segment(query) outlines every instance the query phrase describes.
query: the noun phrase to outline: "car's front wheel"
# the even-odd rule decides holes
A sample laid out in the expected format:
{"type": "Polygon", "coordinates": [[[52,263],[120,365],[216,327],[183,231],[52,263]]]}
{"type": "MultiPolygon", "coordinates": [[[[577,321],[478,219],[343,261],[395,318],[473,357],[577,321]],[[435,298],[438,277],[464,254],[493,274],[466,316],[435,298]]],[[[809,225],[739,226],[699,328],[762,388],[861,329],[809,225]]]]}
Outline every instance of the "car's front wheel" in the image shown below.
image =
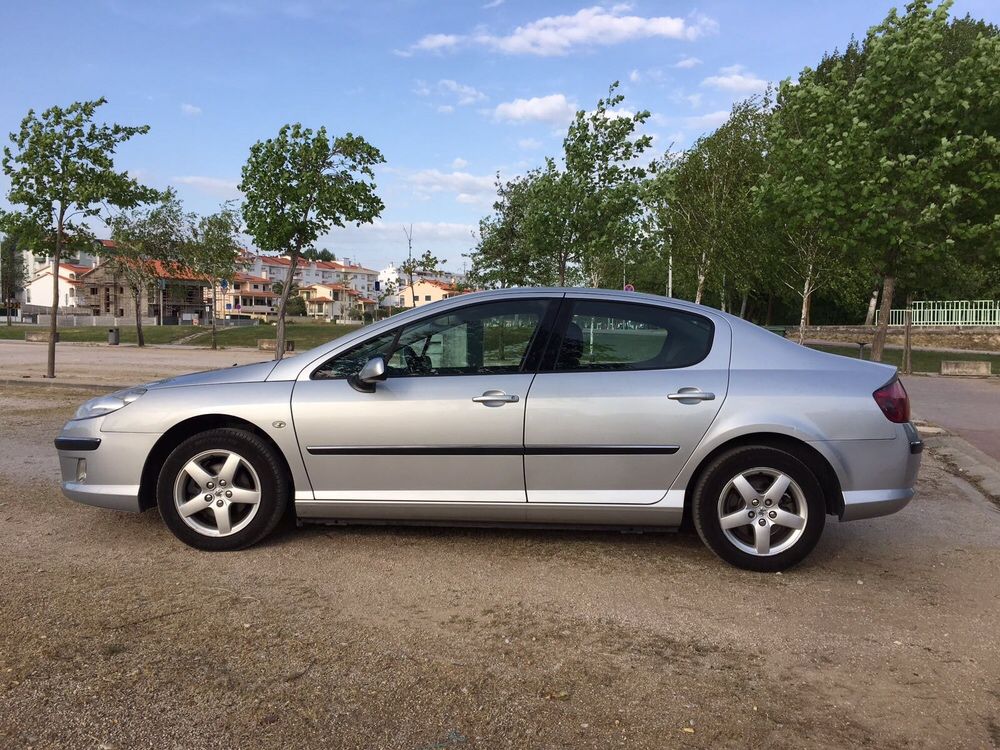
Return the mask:
{"type": "Polygon", "coordinates": [[[219,551],[240,549],[256,543],[272,532],[288,509],[290,485],[283,463],[272,447],[258,436],[248,431],[228,427],[205,431],[186,439],[170,453],[160,472],[157,484],[157,505],[165,523],[182,542],[202,550],[219,551]]]}
{"type": "Polygon", "coordinates": [[[821,486],[810,468],[793,454],[775,447],[761,446],[746,446],[729,451],[719,456],[708,466],[695,486],[692,501],[692,517],[696,528],[704,543],[723,560],[741,568],[764,572],[781,571],[800,562],[817,544],[825,524],[825,501],[821,486]]]}

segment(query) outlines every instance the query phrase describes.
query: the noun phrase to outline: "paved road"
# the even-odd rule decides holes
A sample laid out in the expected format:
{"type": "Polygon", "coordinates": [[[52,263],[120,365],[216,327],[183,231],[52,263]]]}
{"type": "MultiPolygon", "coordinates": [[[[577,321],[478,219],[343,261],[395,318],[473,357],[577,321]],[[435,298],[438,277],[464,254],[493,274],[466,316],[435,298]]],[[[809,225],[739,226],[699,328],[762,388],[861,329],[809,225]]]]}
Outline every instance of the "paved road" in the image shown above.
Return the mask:
{"type": "MultiPolygon", "coordinates": [[[[103,344],[59,343],[56,354],[56,381],[61,382],[119,385],[131,385],[186,373],[266,360],[271,358],[268,353],[247,349],[212,350],[199,348],[160,347],[110,346],[103,344]]],[[[47,344],[1,340],[0,345],[1,378],[21,378],[41,381],[46,368],[47,344]]]]}
{"type": "Polygon", "coordinates": [[[1000,460],[1000,379],[953,378],[913,376],[903,378],[904,385],[910,395],[912,408],[915,416],[938,425],[962,437],[991,457],[1000,460]]]}

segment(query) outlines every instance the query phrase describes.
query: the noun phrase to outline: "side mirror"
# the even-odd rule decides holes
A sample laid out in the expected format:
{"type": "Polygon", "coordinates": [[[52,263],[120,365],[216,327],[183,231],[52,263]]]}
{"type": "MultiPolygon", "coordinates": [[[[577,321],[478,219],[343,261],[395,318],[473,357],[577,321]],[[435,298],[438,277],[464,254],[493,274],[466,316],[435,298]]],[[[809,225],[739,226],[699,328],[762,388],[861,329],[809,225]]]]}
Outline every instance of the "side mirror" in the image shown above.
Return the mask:
{"type": "Polygon", "coordinates": [[[384,357],[379,355],[369,359],[357,374],[349,381],[353,387],[361,392],[372,393],[376,391],[376,383],[386,379],[386,362],[384,357]]]}

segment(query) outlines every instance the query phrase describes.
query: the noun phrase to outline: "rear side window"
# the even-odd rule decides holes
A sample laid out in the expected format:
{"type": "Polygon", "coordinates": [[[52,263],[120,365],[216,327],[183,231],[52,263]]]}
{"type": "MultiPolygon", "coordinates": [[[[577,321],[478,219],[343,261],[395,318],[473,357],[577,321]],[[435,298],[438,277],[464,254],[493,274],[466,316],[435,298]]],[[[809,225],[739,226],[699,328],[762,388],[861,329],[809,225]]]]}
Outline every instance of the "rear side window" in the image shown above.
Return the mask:
{"type": "Polygon", "coordinates": [[[564,317],[565,324],[553,367],[557,371],[609,371],[663,369],[673,369],[691,366],[703,360],[711,349],[715,327],[710,320],[702,316],[673,309],[631,303],[591,300],[578,300],[573,302],[568,316],[564,317]]]}

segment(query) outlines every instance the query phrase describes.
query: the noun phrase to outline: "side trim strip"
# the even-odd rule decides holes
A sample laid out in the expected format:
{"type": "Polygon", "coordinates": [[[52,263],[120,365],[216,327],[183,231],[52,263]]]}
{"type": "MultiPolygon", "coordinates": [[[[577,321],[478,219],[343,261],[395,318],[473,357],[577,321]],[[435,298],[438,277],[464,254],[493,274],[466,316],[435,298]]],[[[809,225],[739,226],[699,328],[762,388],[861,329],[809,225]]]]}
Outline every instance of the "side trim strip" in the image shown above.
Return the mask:
{"type": "Polygon", "coordinates": [[[101,442],[101,438],[93,437],[80,437],[76,438],[68,437],[57,437],[54,441],[56,450],[77,451],[92,451],[97,449],[101,442]]]}
{"type": "Polygon", "coordinates": [[[343,456],[366,455],[374,456],[463,455],[489,456],[496,455],[529,455],[546,456],[569,455],[672,455],[678,452],[680,447],[676,445],[624,445],[522,446],[468,446],[464,445],[438,446],[386,445],[388,446],[311,446],[306,448],[310,455],[339,455],[343,456]]]}

